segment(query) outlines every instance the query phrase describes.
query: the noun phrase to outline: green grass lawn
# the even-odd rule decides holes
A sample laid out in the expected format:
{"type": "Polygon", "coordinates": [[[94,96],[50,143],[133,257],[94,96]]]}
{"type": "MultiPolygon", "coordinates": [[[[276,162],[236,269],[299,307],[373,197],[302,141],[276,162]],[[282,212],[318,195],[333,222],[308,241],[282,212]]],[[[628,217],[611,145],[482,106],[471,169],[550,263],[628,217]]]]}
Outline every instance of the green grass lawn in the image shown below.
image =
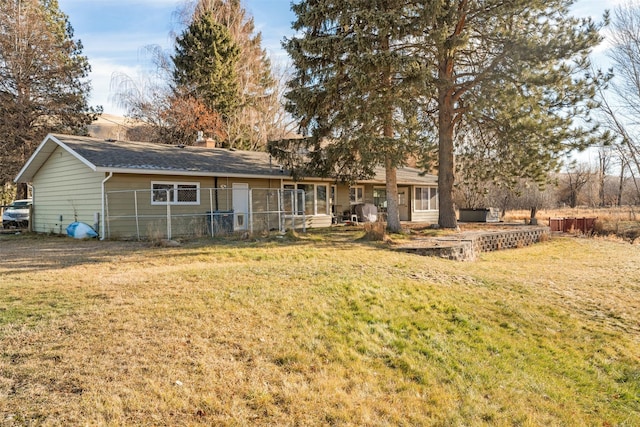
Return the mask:
{"type": "Polygon", "coordinates": [[[463,263],[394,252],[387,245],[357,241],[357,232],[314,233],[299,237],[241,242],[190,242],[173,249],[134,243],[82,241],[60,238],[0,237],[0,251],[5,261],[0,267],[0,425],[338,425],[342,426],[421,425],[545,425],[640,426],[640,247],[623,242],[560,237],[528,248],[484,254],[475,263],[463,263]]]}

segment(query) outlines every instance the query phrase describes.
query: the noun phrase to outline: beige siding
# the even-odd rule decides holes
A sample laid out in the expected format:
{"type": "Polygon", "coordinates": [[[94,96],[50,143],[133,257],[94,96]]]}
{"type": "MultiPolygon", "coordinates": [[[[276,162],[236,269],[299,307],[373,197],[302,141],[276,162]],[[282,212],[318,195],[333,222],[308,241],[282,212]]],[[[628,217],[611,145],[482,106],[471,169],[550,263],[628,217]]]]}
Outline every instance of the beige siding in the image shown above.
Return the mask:
{"type": "MultiPolygon", "coordinates": [[[[137,233],[149,237],[167,235],[167,215],[169,210],[172,217],[171,232],[174,236],[185,235],[206,235],[210,233],[211,216],[207,213],[214,211],[229,211],[233,209],[233,192],[232,188],[234,183],[247,183],[250,189],[281,188],[281,180],[229,178],[218,178],[216,190],[216,179],[212,177],[192,177],[165,175],[116,174],[107,182],[108,236],[112,238],[137,237],[137,233]],[[151,190],[153,182],[182,183],[198,183],[200,188],[200,198],[197,204],[180,205],[152,204],[151,190]]],[[[266,227],[273,228],[278,226],[277,220],[261,217],[266,227]]]]}
{"type": "Polygon", "coordinates": [[[437,224],[438,222],[439,211],[435,210],[430,211],[425,211],[413,212],[412,215],[411,222],[419,222],[431,224],[437,224]]]}
{"type": "MultiPolygon", "coordinates": [[[[107,214],[106,230],[101,234],[111,238],[143,236],[150,237],[164,235],[167,231],[167,214],[172,216],[172,235],[207,233],[213,220],[210,211],[229,211],[233,209],[233,183],[247,184],[249,189],[281,189],[283,179],[246,179],[238,178],[186,177],[169,175],[114,174],[106,183],[107,198],[106,202],[107,214]],[[153,204],[151,190],[153,182],[182,183],[198,183],[200,189],[198,202],[194,204],[176,204],[168,206],[164,204],[153,204]]],[[[67,225],[76,220],[95,226],[96,214],[100,214],[102,206],[101,199],[102,181],[107,177],[105,173],[92,172],[90,168],[58,146],[33,178],[34,192],[34,214],[33,227],[35,232],[56,233],[65,233],[67,225]]],[[[254,210],[251,218],[254,229],[277,229],[282,219],[276,211],[278,203],[277,198],[269,193],[253,192],[252,199],[254,210]]],[[[333,204],[337,214],[351,209],[349,198],[349,185],[338,184],[333,204]]],[[[331,226],[331,214],[306,217],[306,228],[331,226]]],[[[417,212],[413,211],[410,219],[415,222],[437,222],[438,211],[417,212]]],[[[363,202],[372,204],[374,184],[368,183],[364,186],[363,202]]],[[[235,213],[235,229],[238,229],[239,211],[235,213]]],[[[326,186],[331,187],[331,182],[323,181],[326,186]]],[[[298,217],[297,229],[302,226],[298,217]]],[[[305,181],[305,183],[317,183],[321,181],[305,181]]]]}
{"type": "MultiPolygon", "coordinates": [[[[340,213],[351,210],[350,193],[350,186],[345,184],[338,184],[337,187],[337,192],[335,204],[338,209],[339,214],[340,213]]],[[[374,185],[370,184],[366,184],[362,185],[358,184],[357,187],[363,187],[363,198],[362,203],[373,203],[373,193],[374,185]]]]}
{"type": "MultiPolygon", "coordinates": [[[[151,190],[151,182],[161,181],[172,182],[199,182],[201,188],[214,188],[216,181],[214,177],[183,176],[167,175],[149,175],[127,174],[115,174],[107,183],[106,191],[131,190],[151,190]]],[[[219,188],[224,187],[231,189],[233,183],[248,183],[250,188],[280,188],[280,180],[260,179],[224,178],[218,178],[217,183],[219,188]]]]}
{"type": "Polygon", "coordinates": [[[321,216],[308,216],[304,217],[304,221],[302,216],[297,216],[293,219],[289,217],[285,220],[285,227],[299,230],[305,228],[320,228],[331,227],[332,223],[332,218],[328,215],[323,215],[321,216]]]}
{"type": "Polygon", "coordinates": [[[68,225],[76,220],[94,226],[95,214],[101,212],[101,182],[104,178],[104,174],[94,172],[62,148],[58,147],[33,178],[34,196],[33,229],[35,232],[64,234],[68,225]]]}
{"type": "Polygon", "coordinates": [[[364,185],[363,203],[368,203],[373,204],[374,200],[373,195],[374,185],[370,184],[368,184],[364,185]]]}
{"type": "Polygon", "coordinates": [[[336,186],[336,201],[334,202],[335,206],[335,211],[336,215],[340,218],[344,212],[350,210],[349,187],[348,185],[340,184],[336,186]]]}

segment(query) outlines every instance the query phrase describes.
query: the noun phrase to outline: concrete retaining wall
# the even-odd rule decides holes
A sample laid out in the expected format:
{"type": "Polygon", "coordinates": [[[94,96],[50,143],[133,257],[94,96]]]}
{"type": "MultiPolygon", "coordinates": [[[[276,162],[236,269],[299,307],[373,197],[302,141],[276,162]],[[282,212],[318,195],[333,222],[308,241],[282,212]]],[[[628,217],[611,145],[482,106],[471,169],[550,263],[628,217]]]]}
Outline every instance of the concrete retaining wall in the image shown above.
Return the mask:
{"type": "Polygon", "coordinates": [[[529,246],[540,241],[549,235],[550,231],[549,227],[528,227],[526,228],[506,231],[484,232],[480,232],[468,233],[471,240],[475,251],[479,253],[484,252],[489,252],[503,249],[518,248],[529,246]]]}
{"type": "Polygon", "coordinates": [[[398,248],[401,251],[427,256],[433,256],[460,261],[473,261],[481,253],[513,248],[519,248],[528,246],[548,238],[550,231],[549,227],[524,226],[520,228],[516,228],[508,230],[468,232],[453,236],[433,239],[426,241],[416,241],[398,248]]]}

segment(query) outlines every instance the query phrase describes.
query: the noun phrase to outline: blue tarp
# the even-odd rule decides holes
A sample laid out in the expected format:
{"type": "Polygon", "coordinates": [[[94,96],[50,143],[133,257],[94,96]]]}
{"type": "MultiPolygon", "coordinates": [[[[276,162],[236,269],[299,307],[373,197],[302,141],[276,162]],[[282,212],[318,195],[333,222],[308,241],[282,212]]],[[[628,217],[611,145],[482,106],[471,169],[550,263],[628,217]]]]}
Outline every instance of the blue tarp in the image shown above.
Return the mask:
{"type": "Polygon", "coordinates": [[[89,225],[81,222],[72,222],[66,229],[68,236],[78,239],[93,238],[97,237],[98,233],[89,225]]]}

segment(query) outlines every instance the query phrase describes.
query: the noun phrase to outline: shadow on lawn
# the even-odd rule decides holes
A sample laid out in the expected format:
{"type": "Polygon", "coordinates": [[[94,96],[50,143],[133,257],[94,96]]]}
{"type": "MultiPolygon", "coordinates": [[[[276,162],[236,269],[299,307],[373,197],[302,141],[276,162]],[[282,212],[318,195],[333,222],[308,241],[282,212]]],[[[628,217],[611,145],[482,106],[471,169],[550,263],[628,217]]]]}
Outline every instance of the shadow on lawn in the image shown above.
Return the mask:
{"type": "Polygon", "coordinates": [[[11,275],[57,269],[90,264],[140,262],[131,256],[137,255],[153,257],[176,252],[182,257],[195,257],[210,254],[211,247],[223,249],[245,249],[249,248],[264,249],[283,247],[308,246],[348,251],[352,245],[367,246],[379,249],[387,249],[381,242],[369,242],[361,240],[363,233],[360,229],[333,231],[315,231],[311,233],[272,233],[244,238],[237,236],[214,238],[187,239],[175,245],[168,245],[155,241],[120,241],[78,240],[63,236],[40,235],[29,233],[6,235],[0,235],[0,274],[6,277],[11,275]]]}
{"type": "Polygon", "coordinates": [[[124,255],[149,248],[148,244],[137,242],[103,242],[96,240],[75,240],[67,237],[30,234],[25,233],[20,235],[0,235],[0,273],[5,276],[21,273],[64,268],[78,265],[111,262],[124,255]]]}

